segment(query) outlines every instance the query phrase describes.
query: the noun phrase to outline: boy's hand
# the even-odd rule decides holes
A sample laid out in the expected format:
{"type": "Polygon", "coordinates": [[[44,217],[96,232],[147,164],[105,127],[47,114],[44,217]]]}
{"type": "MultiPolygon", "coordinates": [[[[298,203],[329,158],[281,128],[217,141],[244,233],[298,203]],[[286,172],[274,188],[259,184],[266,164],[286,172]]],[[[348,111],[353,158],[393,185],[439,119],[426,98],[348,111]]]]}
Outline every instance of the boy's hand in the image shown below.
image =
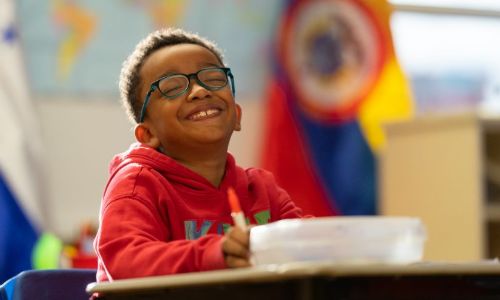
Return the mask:
{"type": "Polygon", "coordinates": [[[233,268],[247,267],[251,266],[249,260],[250,256],[249,247],[249,230],[243,230],[236,226],[230,228],[228,232],[224,236],[222,244],[222,250],[224,254],[225,261],[228,267],[233,268]]]}

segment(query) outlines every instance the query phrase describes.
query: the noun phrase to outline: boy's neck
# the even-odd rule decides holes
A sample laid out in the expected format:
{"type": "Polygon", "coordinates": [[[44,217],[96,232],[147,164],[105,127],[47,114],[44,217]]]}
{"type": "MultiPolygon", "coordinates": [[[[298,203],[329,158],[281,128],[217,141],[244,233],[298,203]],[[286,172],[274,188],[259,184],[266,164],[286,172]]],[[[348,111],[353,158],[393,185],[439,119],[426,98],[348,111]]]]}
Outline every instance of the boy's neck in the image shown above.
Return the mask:
{"type": "Polygon", "coordinates": [[[224,177],[227,157],[227,148],[222,151],[216,151],[219,153],[210,153],[210,154],[206,151],[193,155],[189,155],[181,157],[171,157],[179,163],[208,180],[213,186],[218,187],[224,177]],[[190,159],[186,159],[187,156],[190,159]]]}
{"type": "Polygon", "coordinates": [[[220,184],[224,176],[226,161],[225,157],[223,161],[219,160],[203,161],[197,163],[189,162],[190,163],[179,162],[196,173],[200,175],[206,179],[215,187],[219,187],[220,184]]]}

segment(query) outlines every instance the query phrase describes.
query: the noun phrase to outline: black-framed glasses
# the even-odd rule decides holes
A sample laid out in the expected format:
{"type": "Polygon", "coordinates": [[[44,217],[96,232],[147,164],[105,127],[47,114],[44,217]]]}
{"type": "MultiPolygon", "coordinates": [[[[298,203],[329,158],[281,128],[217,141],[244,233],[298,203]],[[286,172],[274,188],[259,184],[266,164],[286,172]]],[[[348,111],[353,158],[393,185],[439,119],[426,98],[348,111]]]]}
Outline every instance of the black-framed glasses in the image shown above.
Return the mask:
{"type": "Polygon", "coordinates": [[[151,95],[154,90],[158,90],[166,99],[173,99],[185,93],[189,90],[190,83],[192,77],[201,86],[208,90],[214,91],[219,90],[227,86],[229,77],[232,92],[234,97],[235,92],[234,81],[230,68],[220,67],[210,67],[199,70],[195,73],[187,74],[178,73],[174,74],[170,74],[159,79],[152,83],[144,101],[141,111],[140,120],[141,124],[144,120],[147,106],[149,102],[151,95]]]}

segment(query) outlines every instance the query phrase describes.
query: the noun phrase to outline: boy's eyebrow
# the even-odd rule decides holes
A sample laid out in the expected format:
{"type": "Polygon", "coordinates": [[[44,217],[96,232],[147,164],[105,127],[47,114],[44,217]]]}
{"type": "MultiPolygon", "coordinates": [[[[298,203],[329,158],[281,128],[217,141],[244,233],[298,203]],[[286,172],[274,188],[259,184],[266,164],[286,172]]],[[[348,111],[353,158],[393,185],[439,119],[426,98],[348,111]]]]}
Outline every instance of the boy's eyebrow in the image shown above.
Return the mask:
{"type": "Polygon", "coordinates": [[[200,66],[205,67],[207,66],[210,67],[224,67],[216,63],[204,63],[204,64],[200,66]]]}
{"type": "Polygon", "coordinates": [[[171,75],[179,74],[183,74],[182,73],[173,71],[168,71],[166,72],[161,74],[157,79],[157,80],[164,77],[171,75]]]}

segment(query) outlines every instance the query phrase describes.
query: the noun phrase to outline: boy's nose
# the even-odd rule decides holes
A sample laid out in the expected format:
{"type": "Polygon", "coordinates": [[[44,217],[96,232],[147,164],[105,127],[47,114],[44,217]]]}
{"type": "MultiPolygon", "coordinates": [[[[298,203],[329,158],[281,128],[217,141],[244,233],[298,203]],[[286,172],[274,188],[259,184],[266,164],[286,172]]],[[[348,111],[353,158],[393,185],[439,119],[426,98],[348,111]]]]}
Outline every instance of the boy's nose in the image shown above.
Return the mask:
{"type": "Polygon", "coordinates": [[[191,85],[188,91],[188,95],[187,99],[188,101],[192,101],[205,98],[206,97],[210,96],[211,92],[199,84],[195,81],[192,81],[191,85]]]}

